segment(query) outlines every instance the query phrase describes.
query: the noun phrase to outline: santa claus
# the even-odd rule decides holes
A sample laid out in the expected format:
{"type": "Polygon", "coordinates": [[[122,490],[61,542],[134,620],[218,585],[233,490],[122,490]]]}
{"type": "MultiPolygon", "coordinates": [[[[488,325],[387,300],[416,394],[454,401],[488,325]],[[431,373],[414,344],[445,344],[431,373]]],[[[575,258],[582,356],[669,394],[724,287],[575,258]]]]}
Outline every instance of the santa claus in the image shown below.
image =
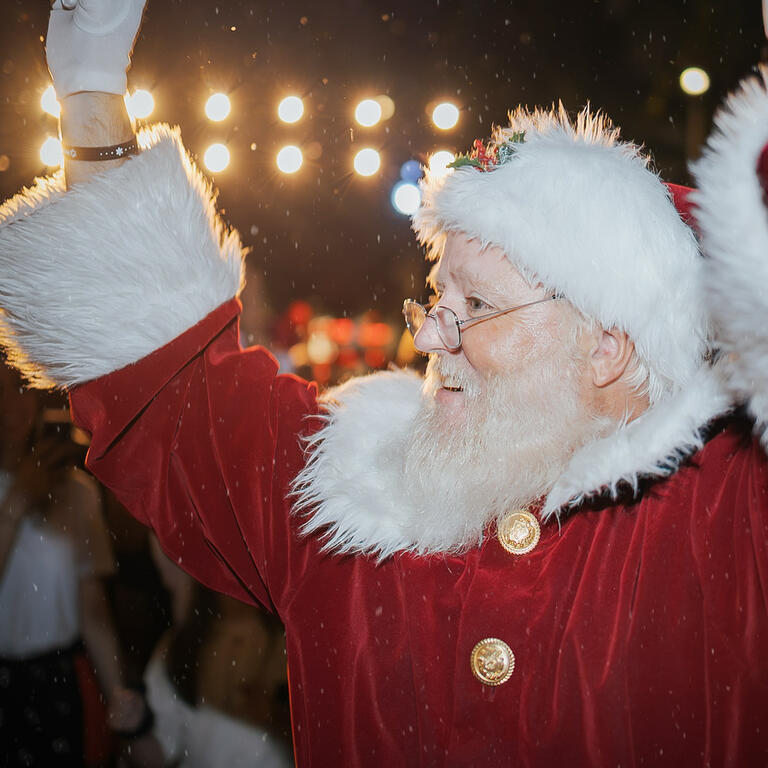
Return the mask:
{"type": "Polygon", "coordinates": [[[404,315],[418,349],[430,357],[426,378],[394,371],[354,380],[320,397],[313,385],[280,372],[268,351],[238,347],[241,241],[216,215],[209,187],[186,154],[177,131],[158,125],[134,139],[122,102],[128,58],[143,9],[140,0],[82,0],[54,5],[48,39],[49,64],[62,105],[67,179],[47,179],[5,204],[0,235],[1,328],[9,353],[34,385],[69,387],[74,418],[93,435],[87,465],[137,517],[155,529],[168,555],[210,587],[277,612],[286,625],[294,742],[299,765],[756,765],[768,762],[768,462],[747,421],[732,414],[735,404],[748,403],[759,426],[768,420],[766,301],[768,228],[757,161],[768,136],[768,94],[763,80],[751,80],[728,104],[696,172],[701,188],[692,198],[708,262],[690,225],[690,195],[662,183],[639,148],[622,140],[607,118],[585,111],[572,120],[564,111],[515,110],[507,126],[457,160],[452,175],[426,179],[413,227],[433,262],[431,306],[405,301],[404,315]]]}

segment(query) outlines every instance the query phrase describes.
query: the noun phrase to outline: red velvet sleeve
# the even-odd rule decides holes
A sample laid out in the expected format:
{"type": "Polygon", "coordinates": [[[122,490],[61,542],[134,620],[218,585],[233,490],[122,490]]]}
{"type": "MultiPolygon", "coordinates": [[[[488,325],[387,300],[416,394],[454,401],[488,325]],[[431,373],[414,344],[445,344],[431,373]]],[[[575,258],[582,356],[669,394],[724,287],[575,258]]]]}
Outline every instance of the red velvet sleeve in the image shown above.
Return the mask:
{"type": "Polygon", "coordinates": [[[232,299],[164,347],[132,365],[72,390],[71,397],[73,419],[93,436],[86,465],[137,518],[154,529],[167,554],[203,584],[248,602],[258,602],[274,610],[290,589],[290,575],[294,559],[304,557],[307,544],[298,541],[286,498],[291,481],[304,462],[299,435],[308,429],[307,417],[316,413],[316,386],[291,375],[279,375],[276,360],[262,348],[240,350],[238,340],[239,301],[232,299]]]}

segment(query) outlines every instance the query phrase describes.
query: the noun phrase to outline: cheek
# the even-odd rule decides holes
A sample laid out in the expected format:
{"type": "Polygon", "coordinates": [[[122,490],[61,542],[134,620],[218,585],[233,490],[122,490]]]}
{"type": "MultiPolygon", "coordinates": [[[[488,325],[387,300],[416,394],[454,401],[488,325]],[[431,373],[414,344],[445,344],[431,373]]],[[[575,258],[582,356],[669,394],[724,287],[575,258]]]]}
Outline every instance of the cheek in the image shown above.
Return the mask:
{"type": "Polygon", "coordinates": [[[474,337],[465,341],[463,349],[469,362],[477,372],[490,374],[513,371],[528,366],[532,360],[540,355],[544,347],[549,347],[552,341],[551,332],[542,324],[533,325],[519,323],[504,332],[495,329],[478,327],[471,330],[477,331],[474,337]]]}

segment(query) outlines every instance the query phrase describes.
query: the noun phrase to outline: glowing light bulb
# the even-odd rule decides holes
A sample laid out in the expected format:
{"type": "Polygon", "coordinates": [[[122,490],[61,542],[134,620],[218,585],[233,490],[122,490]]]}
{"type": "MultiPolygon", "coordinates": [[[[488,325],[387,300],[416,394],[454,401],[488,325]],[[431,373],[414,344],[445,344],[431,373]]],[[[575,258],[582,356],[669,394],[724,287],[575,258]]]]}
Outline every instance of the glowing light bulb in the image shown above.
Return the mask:
{"type": "Polygon", "coordinates": [[[379,153],[374,149],[370,148],[366,148],[359,151],[355,156],[353,164],[355,170],[359,175],[367,177],[373,175],[379,170],[381,163],[381,159],[379,153]]]}
{"type": "Polygon", "coordinates": [[[371,127],[377,124],[380,120],[382,116],[382,108],[379,102],[373,99],[365,99],[358,104],[355,110],[355,120],[362,126],[367,127],[371,127]]]}
{"type": "Polygon", "coordinates": [[[229,165],[230,159],[230,153],[228,149],[224,144],[218,143],[214,143],[206,149],[203,160],[206,167],[212,172],[219,172],[224,170],[229,165]]]}
{"type": "Polygon", "coordinates": [[[125,101],[129,116],[133,119],[143,119],[149,116],[154,109],[154,99],[149,91],[142,89],[136,89],[132,95],[126,95],[125,101]]]}
{"type": "Polygon", "coordinates": [[[411,182],[400,181],[393,188],[391,198],[392,204],[396,211],[404,215],[412,215],[418,208],[421,202],[421,193],[417,185],[411,182]]]}
{"type": "Polygon", "coordinates": [[[287,145],[280,150],[277,155],[276,160],[277,165],[280,171],[286,174],[291,174],[297,172],[301,167],[303,163],[303,155],[299,147],[292,145],[287,145]]]}
{"type": "Polygon", "coordinates": [[[454,170],[448,168],[447,165],[455,160],[455,156],[452,152],[445,150],[441,150],[432,154],[429,159],[429,168],[432,175],[438,177],[444,176],[452,172],[454,170]]]}
{"type": "Polygon", "coordinates": [[[54,87],[50,84],[41,95],[40,104],[42,109],[47,113],[58,118],[61,112],[60,105],[57,99],[54,87]]]}
{"type": "Polygon", "coordinates": [[[283,99],[278,106],[278,116],[283,122],[290,123],[296,123],[303,115],[304,111],[304,107],[302,99],[296,96],[288,96],[283,99]]]}
{"type": "Polygon", "coordinates": [[[231,102],[227,95],[223,93],[215,93],[209,97],[205,105],[205,114],[211,121],[218,122],[223,121],[230,114],[231,108],[231,102]]]}
{"type": "Polygon", "coordinates": [[[432,113],[432,120],[437,127],[442,130],[449,130],[455,127],[459,118],[459,109],[453,104],[449,102],[444,102],[436,106],[432,113]]]}
{"type": "Polygon", "coordinates": [[[679,82],[681,88],[687,95],[700,95],[706,92],[710,86],[710,79],[708,73],[700,67],[689,67],[682,71],[679,82]]]}
{"type": "Polygon", "coordinates": [[[44,165],[51,167],[61,166],[63,163],[63,153],[61,143],[59,139],[54,137],[47,137],[41,146],[39,154],[40,158],[44,165]]]}

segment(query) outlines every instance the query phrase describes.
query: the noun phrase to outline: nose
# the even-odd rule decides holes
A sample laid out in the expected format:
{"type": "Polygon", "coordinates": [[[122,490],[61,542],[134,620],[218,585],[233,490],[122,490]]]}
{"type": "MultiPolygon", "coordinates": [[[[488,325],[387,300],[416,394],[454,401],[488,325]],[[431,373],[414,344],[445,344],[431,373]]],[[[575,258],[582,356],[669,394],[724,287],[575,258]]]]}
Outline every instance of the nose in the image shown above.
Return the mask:
{"type": "Polygon", "coordinates": [[[414,345],[418,351],[424,354],[428,354],[439,351],[448,351],[445,345],[439,335],[437,328],[437,322],[433,315],[428,315],[421,327],[414,337],[414,345]]]}

